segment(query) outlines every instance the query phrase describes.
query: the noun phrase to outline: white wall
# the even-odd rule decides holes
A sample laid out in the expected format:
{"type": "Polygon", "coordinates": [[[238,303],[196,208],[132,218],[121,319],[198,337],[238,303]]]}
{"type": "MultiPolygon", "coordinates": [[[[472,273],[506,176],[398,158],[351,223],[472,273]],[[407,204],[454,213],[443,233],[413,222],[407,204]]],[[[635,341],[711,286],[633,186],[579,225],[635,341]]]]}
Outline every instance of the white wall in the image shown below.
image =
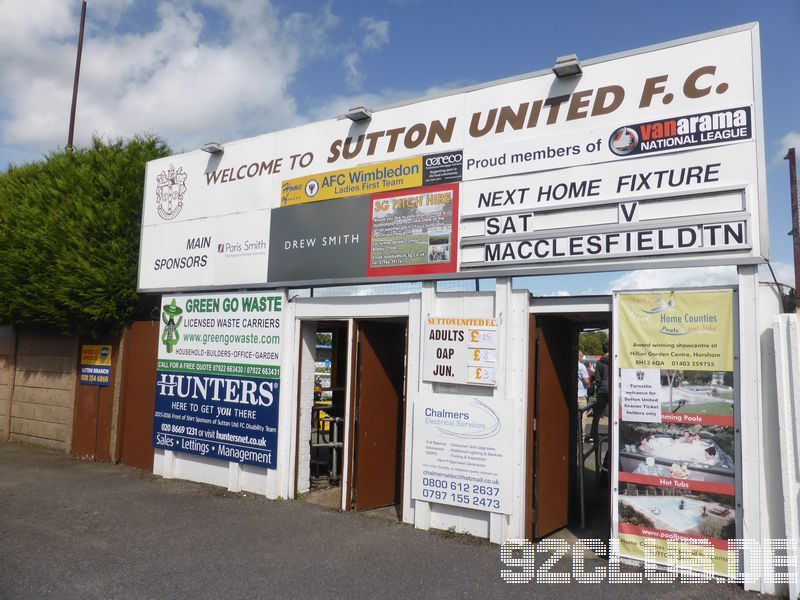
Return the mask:
{"type": "MultiPolygon", "coordinates": [[[[800,467],[800,331],[797,314],[782,314],[774,317],[773,326],[778,408],[777,412],[781,459],[782,495],[785,537],[793,541],[795,556],[800,555],[800,467]]],[[[800,593],[800,569],[795,568],[789,579],[789,597],[797,598],[800,593]]]]}
{"type": "MultiPolygon", "coordinates": [[[[313,359],[304,360],[311,370],[311,376],[297,364],[300,354],[310,354],[315,339],[313,327],[300,332],[300,322],[333,319],[408,317],[408,351],[403,520],[421,529],[453,529],[500,543],[509,538],[524,537],[526,448],[525,435],[527,385],[529,297],[527,291],[512,291],[510,280],[498,280],[495,293],[436,292],[434,283],[425,283],[420,295],[402,296],[311,298],[288,302],[284,322],[277,470],[268,470],[163,450],[155,450],[154,474],[223,486],[233,491],[251,491],[272,498],[294,496],[295,476],[304,492],[303,483],[308,481],[307,426],[311,419],[302,403],[298,404],[298,391],[313,386],[313,359]],[[505,515],[411,499],[414,442],[413,419],[415,400],[422,394],[463,395],[486,395],[495,401],[512,403],[514,416],[513,443],[513,513],[505,515]],[[496,389],[423,382],[421,369],[424,323],[427,316],[448,315],[497,318],[501,362],[496,389]]],[[[757,285],[756,270],[745,267],[740,270],[739,303],[740,325],[739,344],[742,394],[741,435],[742,442],[741,507],[743,537],[760,540],[786,537],[784,498],[786,475],[782,467],[786,440],[775,433],[786,427],[779,422],[778,387],[775,380],[776,365],[772,323],[780,305],[772,288],[757,285]]],[[[747,587],[769,593],[784,591],[763,580],[747,587]]],[[[342,486],[349,486],[349,473],[344,469],[342,486]]],[[[567,310],[573,305],[566,299],[561,307],[552,309],[567,310]]],[[[786,359],[779,354],[779,364],[784,365],[786,359]]],[[[348,370],[348,398],[351,385],[348,370]]]]}
{"type": "Polygon", "coordinates": [[[497,280],[496,293],[436,293],[434,284],[425,284],[420,298],[413,304],[409,324],[408,389],[403,520],[421,529],[449,529],[489,539],[498,544],[512,537],[524,537],[525,496],[524,489],[525,455],[526,389],[527,381],[528,291],[511,291],[511,279],[497,280]],[[411,476],[410,469],[414,450],[412,429],[414,404],[419,394],[431,394],[477,396],[485,395],[497,402],[512,403],[514,428],[508,432],[513,438],[511,454],[514,458],[513,478],[509,484],[513,486],[513,513],[506,515],[411,499],[411,476]],[[498,335],[498,354],[500,363],[497,388],[483,388],[475,386],[439,384],[423,382],[420,367],[422,357],[424,321],[429,316],[495,317],[499,320],[498,335]]]}

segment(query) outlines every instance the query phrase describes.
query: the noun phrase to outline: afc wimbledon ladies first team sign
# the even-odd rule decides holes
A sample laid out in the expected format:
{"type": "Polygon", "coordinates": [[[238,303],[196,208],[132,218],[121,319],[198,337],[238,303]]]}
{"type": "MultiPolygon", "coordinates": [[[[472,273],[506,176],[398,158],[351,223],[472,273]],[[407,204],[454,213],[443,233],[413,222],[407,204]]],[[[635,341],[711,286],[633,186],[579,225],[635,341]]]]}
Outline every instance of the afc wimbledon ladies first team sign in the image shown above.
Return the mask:
{"type": "Polygon", "coordinates": [[[179,451],[274,469],[277,438],[280,369],[281,321],[284,295],[275,293],[239,293],[233,294],[164,296],[162,302],[153,445],[157,448],[179,451]]]}

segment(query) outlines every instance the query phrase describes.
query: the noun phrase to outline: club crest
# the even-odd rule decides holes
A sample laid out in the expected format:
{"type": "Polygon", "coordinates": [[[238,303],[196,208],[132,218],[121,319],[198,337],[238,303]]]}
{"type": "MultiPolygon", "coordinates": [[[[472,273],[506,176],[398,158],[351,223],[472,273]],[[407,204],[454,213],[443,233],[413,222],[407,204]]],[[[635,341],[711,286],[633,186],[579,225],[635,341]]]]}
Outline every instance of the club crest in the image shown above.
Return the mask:
{"type": "Polygon", "coordinates": [[[186,190],[186,184],[187,175],[180,166],[177,170],[171,164],[169,169],[160,173],[157,177],[156,200],[158,213],[162,219],[169,220],[173,219],[181,212],[183,205],[183,201],[186,190]]]}

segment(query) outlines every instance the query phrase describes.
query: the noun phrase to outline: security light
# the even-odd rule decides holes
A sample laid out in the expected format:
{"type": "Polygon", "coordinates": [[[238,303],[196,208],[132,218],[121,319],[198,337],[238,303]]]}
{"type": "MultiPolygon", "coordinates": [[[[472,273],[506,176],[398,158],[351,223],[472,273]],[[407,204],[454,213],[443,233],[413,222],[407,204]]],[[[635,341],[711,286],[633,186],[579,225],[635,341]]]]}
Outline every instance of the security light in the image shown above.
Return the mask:
{"type": "Polygon", "coordinates": [[[361,106],[350,108],[350,110],[344,115],[353,122],[357,122],[372,119],[372,112],[365,107],[361,106]]]}
{"type": "Polygon", "coordinates": [[[581,74],[582,70],[578,59],[575,54],[571,54],[564,56],[558,57],[555,64],[552,68],[552,70],[556,76],[560,78],[581,74]]]}
{"type": "Polygon", "coordinates": [[[213,142],[208,142],[201,147],[201,151],[202,150],[211,154],[216,154],[224,152],[224,147],[220,143],[211,141],[213,142]]]}

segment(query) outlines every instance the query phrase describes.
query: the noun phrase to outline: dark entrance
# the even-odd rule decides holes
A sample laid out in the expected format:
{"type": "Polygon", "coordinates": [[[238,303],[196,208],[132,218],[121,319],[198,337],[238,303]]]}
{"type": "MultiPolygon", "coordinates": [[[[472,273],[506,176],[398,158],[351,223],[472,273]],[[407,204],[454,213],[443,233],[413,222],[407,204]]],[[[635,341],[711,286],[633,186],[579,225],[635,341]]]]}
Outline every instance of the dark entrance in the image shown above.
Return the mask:
{"type": "Polygon", "coordinates": [[[611,324],[611,313],[531,315],[529,325],[529,364],[528,479],[526,529],[530,538],[541,538],[567,526],[579,537],[589,534],[607,537],[610,524],[607,477],[597,470],[611,444],[605,431],[599,440],[581,443],[588,432],[587,418],[577,405],[577,369],[578,341],[581,331],[588,329],[609,328],[611,324]],[[598,449],[597,455],[593,452],[595,443],[598,449]]]}

